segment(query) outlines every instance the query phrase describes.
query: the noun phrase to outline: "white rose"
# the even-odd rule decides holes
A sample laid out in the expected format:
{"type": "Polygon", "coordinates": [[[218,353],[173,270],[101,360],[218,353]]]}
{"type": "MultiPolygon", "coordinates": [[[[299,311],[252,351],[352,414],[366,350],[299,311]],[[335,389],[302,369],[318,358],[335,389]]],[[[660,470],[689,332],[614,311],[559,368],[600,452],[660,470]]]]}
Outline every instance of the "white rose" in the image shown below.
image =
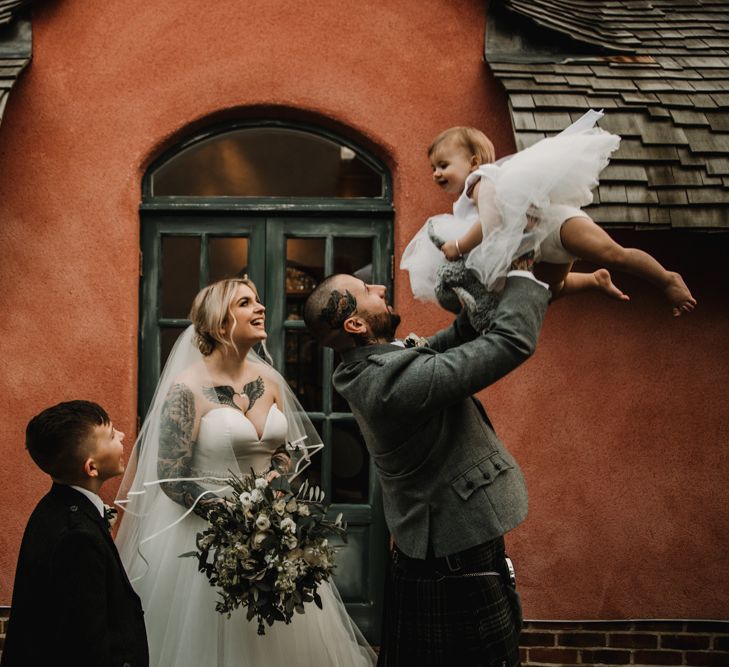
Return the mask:
{"type": "Polygon", "coordinates": [[[298,513],[302,516],[309,516],[310,512],[308,506],[305,504],[300,504],[298,507],[298,513]]]}
{"type": "Polygon", "coordinates": [[[283,542],[286,547],[286,548],[291,550],[296,548],[298,544],[298,540],[293,536],[288,536],[283,539],[283,542]]]}
{"type": "Polygon", "coordinates": [[[264,498],[264,497],[260,490],[256,488],[251,493],[251,498],[252,502],[256,503],[260,503],[264,498]]]}
{"type": "Polygon", "coordinates": [[[252,543],[254,549],[260,548],[265,540],[268,536],[268,532],[258,532],[253,536],[252,543]]]}
{"type": "Polygon", "coordinates": [[[286,509],[286,504],[284,500],[282,499],[278,499],[273,505],[273,509],[279,516],[283,515],[286,509]]]}
{"type": "Polygon", "coordinates": [[[303,558],[308,565],[312,566],[316,566],[320,564],[321,560],[321,555],[318,550],[311,547],[304,548],[303,558]]]}
{"type": "Polygon", "coordinates": [[[298,506],[295,499],[291,498],[286,504],[285,508],[287,512],[292,513],[296,511],[298,506]]]}
{"type": "Polygon", "coordinates": [[[215,540],[215,536],[209,534],[199,540],[197,546],[201,549],[207,549],[213,544],[215,540]]]}
{"type": "Polygon", "coordinates": [[[239,500],[242,506],[246,508],[251,505],[252,500],[251,495],[248,491],[243,491],[239,496],[239,500]]]}
{"type": "Polygon", "coordinates": [[[268,483],[266,479],[264,478],[256,478],[255,483],[256,490],[257,489],[261,489],[261,490],[267,487],[268,483]]]}
{"type": "Polygon", "coordinates": [[[292,519],[287,517],[282,520],[280,525],[282,530],[285,532],[294,533],[296,529],[296,523],[292,519]]]}
{"type": "Polygon", "coordinates": [[[262,531],[267,530],[271,525],[269,518],[264,514],[260,514],[256,519],[255,523],[257,528],[262,531]]]}

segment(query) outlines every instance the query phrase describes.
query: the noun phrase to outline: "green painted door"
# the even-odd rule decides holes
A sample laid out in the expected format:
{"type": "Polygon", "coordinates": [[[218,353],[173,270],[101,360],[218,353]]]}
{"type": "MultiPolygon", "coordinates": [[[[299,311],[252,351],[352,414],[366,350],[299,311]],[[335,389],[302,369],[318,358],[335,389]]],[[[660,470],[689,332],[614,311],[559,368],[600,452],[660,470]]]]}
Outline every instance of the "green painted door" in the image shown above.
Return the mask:
{"type": "Polygon", "coordinates": [[[350,613],[371,643],[378,644],[387,540],[378,483],[360,433],[346,403],[332,388],[331,375],[337,362],[333,351],[320,349],[309,336],[302,320],[302,306],[308,293],[325,276],[334,272],[354,273],[366,281],[391,286],[392,235],[391,214],[371,211],[367,213],[306,212],[297,216],[271,211],[264,213],[233,211],[165,211],[152,208],[142,212],[142,251],[140,353],[140,415],[149,406],[162,366],[177,336],[189,323],[187,315],[193,297],[201,287],[222,278],[246,272],[255,281],[267,310],[268,348],[279,371],[285,376],[322,436],[325,446],[306,473],[310,480],[324,488],[332,502],[332,513],[342,512],[349,525],[349,543],[340,552],[336,583],[350,613]]]}

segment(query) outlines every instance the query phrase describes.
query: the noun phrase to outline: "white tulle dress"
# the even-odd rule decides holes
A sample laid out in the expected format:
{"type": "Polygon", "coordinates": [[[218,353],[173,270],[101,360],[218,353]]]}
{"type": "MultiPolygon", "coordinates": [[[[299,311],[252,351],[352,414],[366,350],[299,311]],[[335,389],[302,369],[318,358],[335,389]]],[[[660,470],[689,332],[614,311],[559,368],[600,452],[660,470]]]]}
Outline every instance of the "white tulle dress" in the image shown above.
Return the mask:
{"type": "MultiPolygon", "coordinates": [[[[559,241],[559,229],[564,221],[572,217],[584,215],[581,208],[593,202],[592,190],[598,183],[599,174],[607,166],[610,156],[619,146],[620,138],[597,127],[595,123],[604,115],[591,109],[574,123],[557,135],[542,140],[520,152],[502,159],[495,163],[482,165],[469,175],[462,194],[453,206],[453,215],[440,215],[430,219],[442,240],[458,239],[476,220],[480,220],[483,232],[483,241],[466,256],[466,266],[473,270],[488,289],[498,289],[513,260],[525,252],[534,250],[537,260],[561,263],[574,258],[563,250],[559,241]],[[476,179],[480,179],[478,205],[467,195],[476,179]]],[[[438,267],[445,260],[443,254],[435,249],[428,236],[427,223],[410,242],[403,253],[400,267],[409,271],[413,295],[422,300],[434,300],[433,290],[438,267]]]]}
{"type": "MultiPolygon", "coordinates": [[[[295,614],[291,624],[276,623],[261,636],[257,635],[257,623],[246,621],[245,610],[239,609],[229,618],[215,611],[216,593],[204,575],[197,571],[197,559],[178,556],[195,549],[195,536],[208,525],[203,519],[160,493],[156,497],[151,513],[157,527],[169,527],[163,533],[145,542],[141,549],[123,538],[120,544],[120,551],[131,580],[142,600],[150,648],[150,665],[157,667],[222,667],[365,666],[375,664],[375,656],[347,614],[335,587],[324,583],[318,590],[323,602],[323,610],[307,603],[304,615],[295,614]]],[[[211,410],[201,418],[192,467],[201,474],[226,478],[231,465],[228,457],[231,446],[239,471],[263,472],[270,464],[272,455],[287,436],[287,417],[273,404],[270,408],[260,437],[250,420],[239,410],[224,405],[211,410]]]]}

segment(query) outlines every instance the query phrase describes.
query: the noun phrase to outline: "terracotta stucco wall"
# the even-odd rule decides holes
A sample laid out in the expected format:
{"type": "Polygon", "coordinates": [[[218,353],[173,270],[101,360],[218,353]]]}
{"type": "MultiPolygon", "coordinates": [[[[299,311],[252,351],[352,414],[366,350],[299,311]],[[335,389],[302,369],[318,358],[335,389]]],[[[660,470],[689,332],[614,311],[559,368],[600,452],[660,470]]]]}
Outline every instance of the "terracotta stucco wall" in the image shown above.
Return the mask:
{"type": "MultiPolygon", "coordinates": [[[[50,403],[81,396],[103,403],[131,442],[136,420],[139,213],[140,182],[147,164],[164,148],[212,119],[286,114],[340,130],[381,156],[394,178],[396,257],[427,215],[446,210],[451,202],[431,184],[424,148],[438,131],[453,124],[477,125],[490,133],[500,155],[513,150],[505,98],[481,59],[485,14],[482,2],[448,3],[434,0],[383,2],[220,2],[205,8],[189,0],[167,3],[118,0],[100,5],[69,0],[40,4],[34,14],[34,60],[12,94],[0,132],[0,239],[3,249],[0,335],[3,347],[0,509],[0,603],[9,604],[17,549],[26,518],[47,484],[22,449],[22,433],[28,418],[50,403]]],[[[725,558],[727,489],[721,478],[726,469],[727,409],[720,390],[729,375],[726,346],[729,318],[714,245],[697,244],[697,259],[673,258],[690,270],[702,307],[695,317],[673,321],[657,293],[625,279],[635,300],[627,306],[588,296],[552,305],[536,357],[483,396],[498,431],[522,463],[531,488],[530,518],[508,540],[520,571],[526,615],[533,618],[721,616],[729,598],[725,558]]],[[[405,274],[396,274],[396,304],[404,319],[403,329],[429,332],[449,321],[436,307],[422,307],[410,298],[405,274]]],[[[675,256],[674,244],[652,237],[660,252],[675,256]]]]}

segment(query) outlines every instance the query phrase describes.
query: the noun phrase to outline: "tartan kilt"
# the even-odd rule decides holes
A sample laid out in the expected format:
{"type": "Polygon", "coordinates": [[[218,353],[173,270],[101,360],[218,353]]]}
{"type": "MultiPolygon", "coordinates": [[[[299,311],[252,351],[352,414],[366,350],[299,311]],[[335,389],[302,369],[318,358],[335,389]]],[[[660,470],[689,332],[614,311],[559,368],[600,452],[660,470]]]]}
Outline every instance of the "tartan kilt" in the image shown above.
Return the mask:
{"type": "MultiPolygon", "coordinates": [[[[408,570],[408,558],[403,562],[395,557],[391,560],[386,579],[385,602],[382,639],[378,663],[378,667],[461,665],[512,667],[519,665],[519,632],[521,625],[521,609],[516,591],[511,587],[504,576],[450,576],[451,572],[436,571],[432,573],[408,570]]],[[[480,572],[489,570],[503,572],[504,547],[502,537],[479,546],[475,564],[473,557],[464,571],[480,572]]]]}

